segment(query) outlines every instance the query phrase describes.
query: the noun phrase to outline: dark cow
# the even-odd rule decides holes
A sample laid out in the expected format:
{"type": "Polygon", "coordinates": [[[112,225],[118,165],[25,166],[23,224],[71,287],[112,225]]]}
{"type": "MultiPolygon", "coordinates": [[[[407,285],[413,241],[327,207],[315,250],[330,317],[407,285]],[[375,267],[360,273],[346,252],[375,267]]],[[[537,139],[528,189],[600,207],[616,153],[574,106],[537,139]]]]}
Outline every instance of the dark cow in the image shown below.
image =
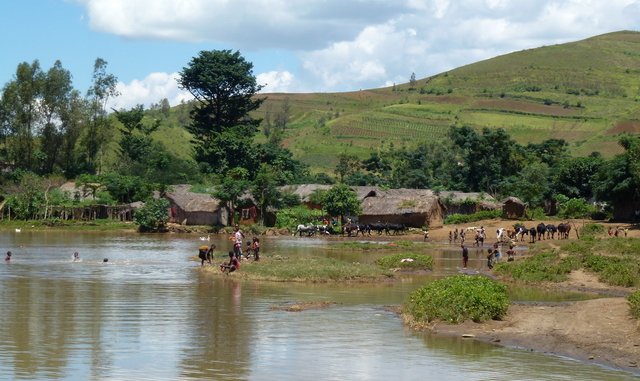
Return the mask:
{"type": "Polygon", "coordinates": [[[548,239],[555,239],[555,235],[557,231],[557,227],[556,226],[552,224],[548,224],[547,226],[546,224],[547,238],[548,239]]]}
{"type": "Polygon", "coordinates": [[[380,236],[382,233],[382,232],[386,231],[386,224],[381,222],[375,222],[377,223],[373,223],[369,224],[369,232],[374,231],[376,231],[380,236]]]}
{"type": "Polygon", "coordinates": [[[536,239],[536,237],[537,231],[535,227],[532,227],[528,229],[528,233],[530,237],[530,243],[535,243],[536,239]]]}
{"type": "Polygon", "coordinates": [[[406,226],[403,224],[392,223],[388,223],[386,224],[386,228],[385,230],[387,234],[392,234],[396,235],[400,233],[402,231],[406,230],[406,226]]]}
{"type": "Polygon", "coordinates": [[[342,235],[346,234],[345,233],[350,237],[351,237],[353,232],[355,232],[355,236],[357,236],[359,231],[358,226],[357,224],[349,223],[342,226],[342,235]]]}
{"type": "Polygon", "coordinates": [[[566,223],[560,223],[557,228],[558,231],[558,235],[560,239],[568,239],[571,228],[571,226],[568,222],[566,223]]]}
{"type": "Polygon", "coordinates": [[[538,240],[545,239],[546,229],[546,225],[543,223],[541,223],[536,226],[537,238],[538,240]]]}
{"type": "MultiPolygon", "coordinates": [[[[371,229],[369,225],[370,224],[358,224],[358,232],[359,232],[364,236],[366,232],[370,237],[371,235],[371,229]]],[[[357,236],[357,233],[356,234],[357,236]]]]}

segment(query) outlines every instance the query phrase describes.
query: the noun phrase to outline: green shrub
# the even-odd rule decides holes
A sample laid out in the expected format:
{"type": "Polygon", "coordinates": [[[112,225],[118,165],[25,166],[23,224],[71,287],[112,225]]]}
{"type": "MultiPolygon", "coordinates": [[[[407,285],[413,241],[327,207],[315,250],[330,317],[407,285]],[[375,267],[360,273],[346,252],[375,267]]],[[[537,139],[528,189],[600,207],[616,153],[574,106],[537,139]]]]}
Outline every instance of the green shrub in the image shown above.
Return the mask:
{"type": "Polygon", "coordinates": [[[376,260],[376,264],[385,269],[399,268],[414,269],[433,269],[433,260],[431,256],[411,253],[400,253],[395,255],[381,257],[376,260]],[[411,259],[410,261],[406,261],[405,259],[411,259]]]}
{"type": "Polygon", "coordinates": [[[582,227],[580,231],[581,236],[594,236],[605,233],[605,229],[603,225],[600,224],[590,223],[582,227]]]}
{"type": "Polygon", "coordinates": [[[168,200],[163,198],[158,199],[151,199],[147,200],[144,206],[135,211],[134,218],[135,222],[139,225],[139,230],[144,232],[153,231],[163,231],[169,219],[168,209],[170,205],[168,200]]]}
{"type": "Polygon", "coordinates": [[[492,319],[500,319],[506,314],[509,304],[506,286],[486,277],[478,276],[457,275],[435,281],[420,288],[410,294],[409,300],[405,305],[404,311],[411,315],[416,322],[429,322],[438,319],[454,323],[459,323],[469,319],[476,322],[480,322],[492,319]]]}
{"type": "Polygon", "coordinates": [[[276,226],[279,228],[286,228],[293,229],[299,224],[308,224],[320,220],[324,215],[323,210],[310,209],[304,206],[295,207],[282,209],[277,212],[276,219],[276,226]]]}
{"type": "Polygon", "coordinates": [[[453,214],[445,218],[444,224],[462,224],[481,220],[497,218],[501,217],[502,211],[500,210],[495,210],[491,211],[482,211],[471,214],[453,214]]]}
{"type": "Polygon", "coordinates": [[[595,255],[590,253],[584,256],[583,263],[586,268],[598,274],[600,281],[604,282],[611,285],[627,287],[631,287],[639,283],[640,273],[640,264],[637,259],[628,257],[621,258],[619,257],[595,255]]]}
{"type": "Polygon", "coordinates": [[[630,307],[631,314],[634,318],[639,319],[640,319],[640,290],[634,292],[628,296],[628,300],[630,307]]]}

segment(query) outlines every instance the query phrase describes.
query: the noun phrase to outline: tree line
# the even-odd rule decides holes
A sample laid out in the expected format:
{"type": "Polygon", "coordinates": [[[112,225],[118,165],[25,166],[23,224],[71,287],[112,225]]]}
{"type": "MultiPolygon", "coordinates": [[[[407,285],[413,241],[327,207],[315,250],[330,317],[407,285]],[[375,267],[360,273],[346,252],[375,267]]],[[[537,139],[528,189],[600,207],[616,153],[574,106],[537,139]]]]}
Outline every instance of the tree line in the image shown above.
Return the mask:
{"type": "Polygon", "coordinates": [[[93,190],[95,199],[105,203],[124,203],[146,200],[154,190],[165,191],[169,185],[179,183],[200,183],[211,194],[225,203],[232,213],[242,204],[242,196],[249,190],[262,210],[296,204],[296,198],[278,191],[280,185],[303,183],[339,183],[349,185],[374,185],[392,188],[423,188],[487,193],[496,196],[518,196],[531,207],[543,206],[551,201],[566,203],[571,200],[618,202],[638,202],[640,185],[640,138],[629,136],[619,138],[624,152],[608,160],[597,153],[584,157],[571,157],[567,141],[556,139],[524,145],[515,142],[504,129],[485,129],[479,131],[467,126],[450,128],[445,138],[414,145],[381,149],[362,160],[348,153],[340,154],[333,176],[327,173],[313,174],[283,146],[291,106],[287,100],[275,115],[268,109],[264,122],[252,116],[264,101],[251,64],[236,50],[201,51],[180,71],[179,86],[194,96],[185,128],[191,133],[192,159],[179,159],[151,136],[162,122],[151,115],[168,114],[168,101],[164,100],[154,107],[155,114],[139,105],[127,110],[107,110],[108,99],[117,96],[117,77],[107,72],[107,62],[99,58],[95,62],[91,86],[84,95],[73,87],[71,73],[58,61],[47,71],[42,70],[38,61],[19,64],[13,79],[3,87],[0,102],[0,183],[16,210],[24,210],[23,218],[33,215],[29,200],[17,200],[35,194],[48,199],[53,184],[70,178],[93,190]],[[118,160],[107,167],[103,162],[105,151],[117,149],[118,160]],[[261,129],[267,138],[265,143],[258,143],[256,137],[261,129]],[[37,188],[40,192],[26,192],[26,188],[37,188]]]}

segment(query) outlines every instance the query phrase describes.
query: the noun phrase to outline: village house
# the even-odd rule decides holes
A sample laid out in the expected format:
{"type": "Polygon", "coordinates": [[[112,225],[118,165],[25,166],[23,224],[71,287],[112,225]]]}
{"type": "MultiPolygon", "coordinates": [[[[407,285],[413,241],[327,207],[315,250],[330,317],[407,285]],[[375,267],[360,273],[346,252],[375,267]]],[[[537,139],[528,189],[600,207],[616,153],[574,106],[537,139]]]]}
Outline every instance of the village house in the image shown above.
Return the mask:
{"type": "Polygon", "coordinates": [[[172,185],[170,192],[165,193],[165,197],[170,203],[170,208],[169,212],[170,218],[169,222],[185,225],[228,225],[228,213],[226,209],[219,200],[213,197],[209,194],[190,192],[191,185],[172,185]]]}
{"type": "Polygon", "coordinates": [[[358,216],[360,223],[364,224],[381,222],[403,224],[407,227],[419,228],[424,227],[433,228],[442,227],[445,213],[445,208],[439,198],[433,191],[424,189],[394,189],[384,190],[374,187],[355,187],[355,191],[361,196],[362,213],[358,216]]]}

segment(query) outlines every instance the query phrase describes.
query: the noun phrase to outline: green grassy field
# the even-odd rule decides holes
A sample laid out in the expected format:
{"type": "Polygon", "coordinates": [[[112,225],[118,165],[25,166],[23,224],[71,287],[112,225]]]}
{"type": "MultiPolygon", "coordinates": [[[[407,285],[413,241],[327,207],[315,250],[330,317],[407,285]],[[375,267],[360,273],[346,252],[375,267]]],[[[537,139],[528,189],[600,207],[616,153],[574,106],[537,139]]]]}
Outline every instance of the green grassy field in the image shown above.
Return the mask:
{"type": "MultiPolygon", "coordinates": [[[[622,151],[616,143],[619,133],[640,133],[640,33],[624,31],[599,36],[576,42],[519,51],[472,64],[417,81],[414,89],[407,83],[393,87],[341,93],[287,94],[265,94],[266,100],[255,116],[264,117],[269,109],[273,115],[281,109],[286,98],[289,102],[291,117],[285,135],[284,144],[302,161],[312,166],[312,170],[332,172],[340,153],[350,153],[365,159],[372,152],[387,144],[408,145],[445,138],[449,125],[470,126],[479,130],[483,128],[503,128],[519,143],[537,142],[551,138],[561,138],[569,141],[571,151],[577,155],[587,155],[593,151],[601,151],[606,157],[622,151]]],[[[189,136],[182,128],[188,121],[188,104],[173,108],[157,135],[166,146],[182,158],[190,153],[189,136]]]]}

